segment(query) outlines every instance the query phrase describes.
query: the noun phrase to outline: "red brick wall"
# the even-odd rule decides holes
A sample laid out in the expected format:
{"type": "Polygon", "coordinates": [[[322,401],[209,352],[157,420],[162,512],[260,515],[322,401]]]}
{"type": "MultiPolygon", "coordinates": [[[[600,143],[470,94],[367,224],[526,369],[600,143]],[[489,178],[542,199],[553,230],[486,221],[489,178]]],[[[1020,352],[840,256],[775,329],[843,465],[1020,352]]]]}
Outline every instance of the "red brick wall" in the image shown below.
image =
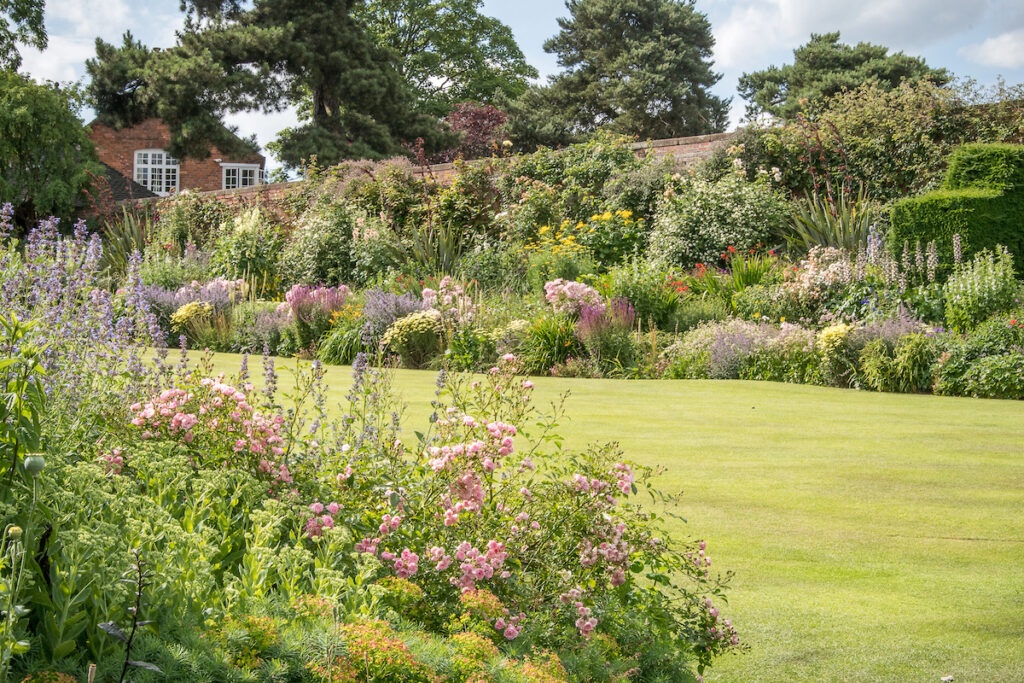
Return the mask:
{"type": "MultiPolygon", "coordinates": [[[[134,154],[137,149],[166,149],[170,142],[170,131],[159,119],[151,118],[131,128],[116,130],[97,122],[92,122],[90,136],[95,146],[99,160],[109,165],[128,178],[134,178],[134,154]]],[[[231,159],[223,156],[216,148],[212,148],[210,157],[202,160],[186,158],[179,162],[179,189],[190,189],[202,191],[214,191],[223,189],[222,166],[215,159],[220,158],[225,163],[243,163],[258,164],[264,169],[265,159],[260,155],[252,155],[248,157],[231,159]]]]}
{"type": "MultiPolygon", "coordinates": [[[[732,132],[634,143],[632,147],[637,155],[651,154],[656,157],[671,155],[686,165],[693,164],[710,157],[716,149],[726,146],[738,133],[732,132]]],[[[255,201],[275,211],[275,204],[281,201],[289,188],[297,187],[301,180],[232,190],[217,190],[208,194],[229,205],[242,202],[255,201]]],[[[442,182],[454,175],[454,165],[449,163],[415,168],[412,174],[421,177],[429,175],[436,180],[442,182]]]]}

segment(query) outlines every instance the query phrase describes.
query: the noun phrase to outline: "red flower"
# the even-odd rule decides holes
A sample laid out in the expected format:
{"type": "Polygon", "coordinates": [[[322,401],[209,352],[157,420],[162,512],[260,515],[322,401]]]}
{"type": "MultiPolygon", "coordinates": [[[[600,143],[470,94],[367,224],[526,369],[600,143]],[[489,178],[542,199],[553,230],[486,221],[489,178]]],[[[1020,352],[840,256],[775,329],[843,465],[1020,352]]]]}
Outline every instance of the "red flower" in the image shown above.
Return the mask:
{"type": "Polygon", "coordinates": [[[731,246],[727,246],[727,251],[731,253],[735,253],[737,251],[735,247],[731,246]]]}

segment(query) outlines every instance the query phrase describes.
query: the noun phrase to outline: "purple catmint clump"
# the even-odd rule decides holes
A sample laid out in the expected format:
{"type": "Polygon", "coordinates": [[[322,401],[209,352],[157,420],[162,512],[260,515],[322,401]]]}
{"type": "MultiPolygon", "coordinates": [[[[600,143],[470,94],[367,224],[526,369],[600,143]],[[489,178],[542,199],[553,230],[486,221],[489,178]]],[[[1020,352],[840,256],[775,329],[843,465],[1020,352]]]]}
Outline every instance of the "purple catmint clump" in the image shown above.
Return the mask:
{"type": "Polygon", "coordinates": [[[236,303],[244,298],[245,284],[244,280],[229,280],[219,277],[204,284],[194,281],[175,290],[168,289],[155,285],[140,285],[141,295],[163,325],[167,325],[173,313],[186,304],[196,302],[208,303],[216,314],[226,314],[236,303]]]}
{"type": "Polygon", "coordinates": [[[426,304],[409,292],[400,295],[377,289],[371,289],[364,294],[363,317],[367,332],[374,340],[379,339],[390,326],[397,320],[417,311],[425,310],[426,304]]]}

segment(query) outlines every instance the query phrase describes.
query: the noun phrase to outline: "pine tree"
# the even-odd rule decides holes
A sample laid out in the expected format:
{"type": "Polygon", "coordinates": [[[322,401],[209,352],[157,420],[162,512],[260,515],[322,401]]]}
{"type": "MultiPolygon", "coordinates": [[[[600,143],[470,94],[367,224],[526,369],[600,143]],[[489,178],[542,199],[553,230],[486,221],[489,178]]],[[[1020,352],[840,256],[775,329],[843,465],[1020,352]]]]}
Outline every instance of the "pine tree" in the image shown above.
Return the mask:
{"type": "Polygon", "coordinates": [[[545,43],[544,50],[557,55],[559,65],[566,69],[552,79],[547,94],[553,110],[565,112],[566,124],[575,134],[586,133],[599,128],[642,137],[663,138],[715,132],[725,128],[729,102],[708,92],[721,77],[712,70],[711,56],[714,43],[708,18],[696,10],[692,0],[566,0],[571,17],[559,19],[560,33],[545,43]]]}

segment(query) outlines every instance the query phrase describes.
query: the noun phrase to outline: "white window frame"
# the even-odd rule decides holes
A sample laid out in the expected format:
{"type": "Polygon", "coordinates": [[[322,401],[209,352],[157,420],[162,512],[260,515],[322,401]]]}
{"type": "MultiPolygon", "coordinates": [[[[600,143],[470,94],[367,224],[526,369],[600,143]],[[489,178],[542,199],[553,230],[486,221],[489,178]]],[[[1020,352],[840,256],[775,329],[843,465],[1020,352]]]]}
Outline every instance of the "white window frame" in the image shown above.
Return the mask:
{"type": "Polygon", "coordinates": [[[180,182],[180,162],[162,149],[151,148],[135,150],[133,156],[133,180],[159,196],[167,196],[177,190],[180,182]]]}
{"type": "Polygon", "coordinates": [[[222,163],[222,189],[238,189],[252,186],[262,184],[262,174],[259,164],[250,164],[222,163]]]}

